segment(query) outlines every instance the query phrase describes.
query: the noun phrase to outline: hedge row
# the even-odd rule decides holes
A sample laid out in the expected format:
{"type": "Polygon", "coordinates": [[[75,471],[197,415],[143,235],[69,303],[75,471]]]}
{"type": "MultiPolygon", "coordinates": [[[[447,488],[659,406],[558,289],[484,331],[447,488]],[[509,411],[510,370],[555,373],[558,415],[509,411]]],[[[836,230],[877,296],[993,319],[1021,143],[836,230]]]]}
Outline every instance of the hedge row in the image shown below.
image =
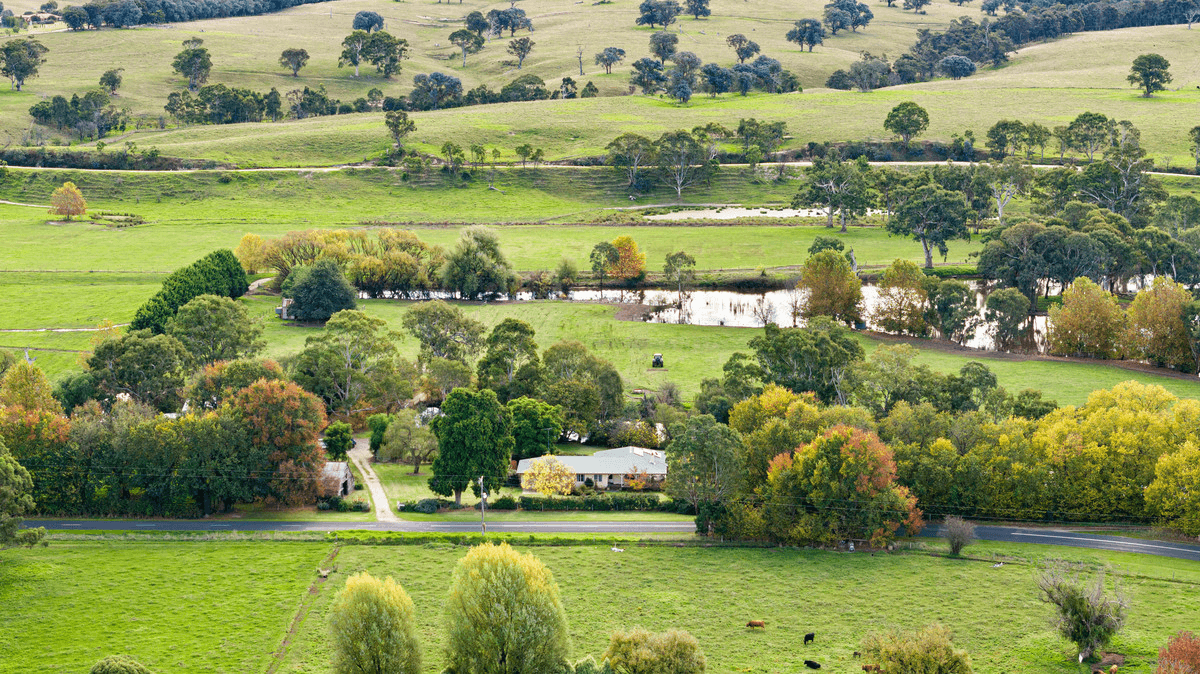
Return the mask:
{"type": "MultiPolygon", "coordinates": [[[[682,514],[692,514],[690,504],[669,499],[660,499],[657,494],[635,493],[616,493],[581,497],[552,497],[522,496],[515,500],[521,510],[534,511],[640,511],[675,512],[682,514]]],[[[497,499],[496,505],[489,504],[489,508],[501,509],[498,504],[506,499],[513,501],[510,496],[497,499]]]]}
{"type": "Polygon", "coordinates": [[[50,150],[44,147],[36,148],[8,148],[0,149],[0,160],[12,166],[43,168],[68,168],[110,170],[152,170],[156,171],[190,169],[212,169],[222,167],[220,163],[209,160],[194,160],[160,156],[155,149],[147,152],[133,153],[123,151],[101,152],[58,150],[50,150]]]}
{"type": "Polygon", "coordinates": [[[244,270],[234,254],[226,248],[213,252],[188,266],[175,271],[164,280],[162,289],[137,310],[131,326],[133,330],[149,329],[156,333],[162,333],[179,308],[200,295],[209,294],[237,299],[248,291],[248,284],[244,270]]]}

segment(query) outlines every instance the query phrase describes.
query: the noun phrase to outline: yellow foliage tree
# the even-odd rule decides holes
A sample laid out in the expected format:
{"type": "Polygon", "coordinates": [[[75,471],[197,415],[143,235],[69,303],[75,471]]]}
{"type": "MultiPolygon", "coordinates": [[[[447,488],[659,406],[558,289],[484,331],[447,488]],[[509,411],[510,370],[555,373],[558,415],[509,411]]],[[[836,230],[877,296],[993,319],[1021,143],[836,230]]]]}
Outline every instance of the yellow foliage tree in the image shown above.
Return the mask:
{"type": "Polygon", "coordinates": [[[1128,310],[1129,322],[1128,351],[1137,356],[1148,360],[1160,366],[1167,365],[1190,369],[1195,362],[1191,352],[1188,330],[1183,320],[1184,307],[1192,300],[1189,291],[1181,285],[1161,275],[1155,279],[1152,286],[1139,292],[1128,310]]]}
{"type": "Polygon", "coordinates": [[[523,489],[536,492],[546,496],[558,494],[563,495],[570,494],[575,482],[575,473],[567,466],[553,455],[548,455],[531,460],[529,469],[522,477],[521,483],[523,489]]]}
{"type": "Polygon", "coordinates": [[[640,252],[637,243],[629,236],[620,236],[613,240],[612,244],[618,250],[618,261],[610,268],[610,276],[616,279],[628,280],[642,277],[645,273],[645,254],[640,252]]]}
{"type": "Polygon", "coordinates": [[[417,674],[421,671],[421,658],[415,623],[415,612],[412,600],[402,587],[389,577],[382,581],[363,571],[347,579],[346,586],[337,596],[330,610],[330,626],[333,642],[335,673],[342,674],[417,674]]]}
{"type": "Polygon", "coordinates": [[[64,216],[69,221],[73,215],[81,215],[86,212],[87,204],[80,191],[73,182],[68,181],[54,191],[51,197],[51,207],[48,213],[64,216]]]}
{"type": "Polygon", "coordinates": [[[58,400],[53,397],[53,388],[43,371],[31,363],[22,359],[6,371],[0,383],[0,407],[20,407],[29,411],[40,411],[58,415],[62,414],[63,410],[58,400]]]}
{"type": "Polygon", "coordinates": [[[571,671],[566,658],[570,650],[569,628],[557,586],[549,569],[531,554],[520,554],[505,543],[474,546],[458,563],[454,571],[450,595],[446,603],[447,619],[446,659],[447,671],[476,674],[506,674],[512,672],[554,672],[571,671]]]}
{"type": "Polygon", "coordinates": [[[1086,356],[1097,358],[1119,358],[1121,354],[1121,342],[1126,329],[1126,316],[1121,309],[1115,296],[1103,289],[1086,277],[1077,278],[1062,294],[1062,305],[1051,307],[1049,314],[1048,340],[1051,353],[1062,355],[1086,356]]]}
{"type": "Polygon", "coordinates": [[[1189,536],[1200,536],[1200,450],[1193,442],[1186,442],[1178,452],[1162,455],[1158,460],[1155,471],[1156,476],[1145,492],[1147,510],[1163,520],[1167,525],[1177,528],[1189,536]]]}
{"type": "Polygon", "coordinates": [[[247,232],[241,239],[234,253],[246,272],[253,275],[264,266],[265,256],[265,243],[261,236],[247,232]]]}

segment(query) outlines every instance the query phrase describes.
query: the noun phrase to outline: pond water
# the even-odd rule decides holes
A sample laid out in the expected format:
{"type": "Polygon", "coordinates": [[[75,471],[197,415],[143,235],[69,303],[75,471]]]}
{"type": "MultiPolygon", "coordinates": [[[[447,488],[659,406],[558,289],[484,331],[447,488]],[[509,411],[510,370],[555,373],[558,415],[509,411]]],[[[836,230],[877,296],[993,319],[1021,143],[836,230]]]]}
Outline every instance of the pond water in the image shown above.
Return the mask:
{"type": "MultiPolygon", "coordinates": [[[[804,293],[794,290],[778,290],[762,292],[750,292],[715,290],[691,290],[681,294],[671,290],[574,289],[567,296],[555,295],[550,300],[628,305],[638,308],[635,312],[644,322],[682,324],[704,326],[761,327],[768,321],[784,327],[800,327],[806,323],[799,315],[799,307],[804,293]]],[[[1021,343],[1012,345],[1008,350],[1041,353],[1046,349],[1046,316],[1042,315],[1030,318],[1031,328],[1021,343]]],[[[963,346],[983,350],[994,350],[995,343],[986,326],[980,326],[963,346]]],[[[879,288],[872,284],[864,284],[862,288],[864,298],[863,314],[868,317],[879,302],[879,288]]],[[[969,282],[976,291],[976,305],[982,324],[987,288],[982,282],[969,282]]],[[[530,292],[520,292],[515,301],[539,301],[530,292]]],[[[429,294],[430,299],[455,299],[450,293],[434,292],[429,294]]],[[[864,327],[877,330],[877,326],[868,321],[864,327]]]]}
{"type": "MultiPolygon", "coordinates": [[[[798,315],[804,293],[794,290],[779,290],[760,292],[697,290],[685,292],[682,297],[675,291],[657,290],[575,290],[565,299],[571,301],[601,302],[644,306],[642,321],[658,323],[673,323],[705,326],[760,327],[767,321],[785,327],[802,327],[806,321],[798,315]]],[[[1022,343],[1012,345],[1011,350],[1043,352],[1045,348],[1046,316],[1032,316],[1031,327],[1022,343]]],[[[985,326],[980,326],[964,346],[984,350],[994,350],[994,341],[985,326]]],[[[879,302],[879,289],[875,285],[863,284],[863,314],[868,317],[879,302]]],[[[976,291],[976,305],[982,323],[987,290],[982,283],[971,282],[976,291]]],[[[878,330],[877,326],[867,320],[866,327],[878,330]]],[[[521,300],[533,299],[524,295],[521,300]]]]}

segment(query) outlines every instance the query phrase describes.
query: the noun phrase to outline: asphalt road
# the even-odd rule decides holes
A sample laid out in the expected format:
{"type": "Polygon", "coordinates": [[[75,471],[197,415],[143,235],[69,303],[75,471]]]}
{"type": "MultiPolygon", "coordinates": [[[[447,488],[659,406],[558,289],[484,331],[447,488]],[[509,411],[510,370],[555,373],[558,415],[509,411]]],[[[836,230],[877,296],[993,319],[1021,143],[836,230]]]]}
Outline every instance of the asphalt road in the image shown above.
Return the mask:
{"type": "MultiPolygon", "coordinates": [[[[349,530],[423,532],[478,532],[479,524],[475,522],[309,522],[170,520],[25,520],[25,526],[68,531],[104,530],[109,531],[343,531],[349,530]]],[[[976,538],[987,541],[1038,544],[1146,554],[1200,562],[1200,545],[1135,539],[1125,537],[1077,533],[1069,530],[987,526],[976,526],[976,538]]],[[[688,533],[695,530],[692,522],[546,522],[493,522],[488,524],[489,532],[564,533],[688,533]]],[[[939,535],[939,527],[929,527],[921,533],[930,537],[939,535]]]]}

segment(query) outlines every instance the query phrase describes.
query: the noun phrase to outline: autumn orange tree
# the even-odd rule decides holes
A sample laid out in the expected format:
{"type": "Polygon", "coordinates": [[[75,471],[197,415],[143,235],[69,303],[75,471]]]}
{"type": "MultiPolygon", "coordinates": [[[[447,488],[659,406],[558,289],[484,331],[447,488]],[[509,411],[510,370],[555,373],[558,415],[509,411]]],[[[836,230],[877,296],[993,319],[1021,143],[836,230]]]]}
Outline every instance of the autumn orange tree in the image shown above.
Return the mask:
{"type": "Polygon", "coordinates": [[[87,204],[80,191],[73,182],[68,181],[54,191],[51,197],[51,206],[49,213],[63,216],[69,221],[72,216],[85,214],[87,208],[87,204]]]}
{"type": "Polygon", "coordinates": [[[617,261],[612,265],[609,271],[610,276],[616,279],[629,280],[640,280],[646,274],[645,261],[645,254],[640,252],[637,244],[630,236],[624,235],[613,240],[612,245],[616,248],[618,255],[617,261]]]}
{"type": "Polygon", "coordinates": [[[922,512],[906,488],[896,484],[896,465],[892,451],[874,433],[838,424],[791,454],[782,454],[772,460],[763,492],[764,512],[768,536],[779,542],[793,544],[811,543],[828,544],[847,539],[869,540],[873,546],[891,542],[902,525],[913,535],[923,527],[922,512]]]}
{"type": "Polygon", "coordinates": [[[1051,353],[1058,355],[1087,356],[1097,358],[1120,358],[1126,327],[1126,316],[1118,304],[1117,298],[1086,277],[1082,277],[1075,280],[1062,294],[1062,305],[1051,307],[1049,314],[1048,341],[1051,353]]]}
{"type": "Polygon", "coordinates": [[[246,426],[252,444],[269,452],[268,458],[274,472],[270,484],[271,491],[285,503],[296,505],[313,502],[317,496],[319,478],[324,465],[325,453],[318,443],[319,434],[326,424],[324,405],[320,399],[291,382],[259,380],[240,391],[227,403],[239,412],[246,426]]]}

